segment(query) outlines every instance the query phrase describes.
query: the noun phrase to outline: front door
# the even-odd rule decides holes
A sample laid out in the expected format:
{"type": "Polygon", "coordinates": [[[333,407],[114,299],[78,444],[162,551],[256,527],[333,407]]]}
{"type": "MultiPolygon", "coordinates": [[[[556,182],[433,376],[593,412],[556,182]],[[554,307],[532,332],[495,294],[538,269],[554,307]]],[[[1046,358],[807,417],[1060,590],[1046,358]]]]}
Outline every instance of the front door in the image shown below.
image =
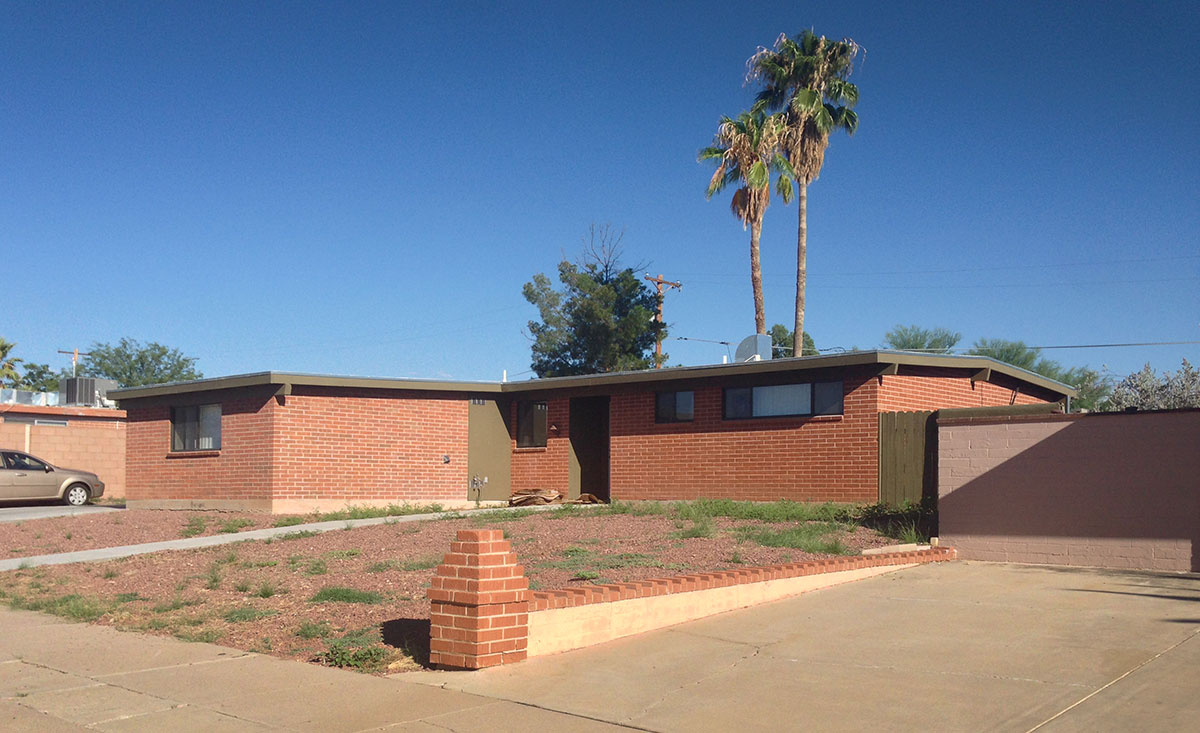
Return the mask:
{"type": "Polygon", "coordinates": [[[602,501],[610,501],[609,476],[609,397],[596,397],[576,398],[570,399],[569,432],[571,450],[569,468],[569,496],[573,499],[584,493],[592,494],[602,501]]]}
{"type": "Polygon", "coordinates": [[[507,501],[511,493],[511,441],[508,423],[508,403],[490,398],[470,398],[469,403],[468,440],[468,476],[467,499],[471,501],[507,501]]]}

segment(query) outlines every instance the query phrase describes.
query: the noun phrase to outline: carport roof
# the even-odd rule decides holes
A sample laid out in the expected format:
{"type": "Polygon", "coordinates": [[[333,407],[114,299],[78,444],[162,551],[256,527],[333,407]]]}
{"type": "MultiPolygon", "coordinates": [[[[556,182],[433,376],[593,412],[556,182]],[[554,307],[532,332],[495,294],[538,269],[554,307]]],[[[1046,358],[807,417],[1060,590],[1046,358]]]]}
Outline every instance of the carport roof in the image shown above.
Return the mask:
{"type": "Polygon", "coordinates": [[[660,383],[686,379],[739,376],[850,367],[877,366],[882,374],[895,373],[903,366],[970,370],[975,378],[986,382],[995,372],[1059,395],[1074,397],[1077,391],[1068,385],[988,357],[971,355],[938,355],[915,352],[877,350],[739,363],[674,367],[646,370],[536,379],[517,382],[434,380],[399,378],[355,377],[272,371],[112,390],[107,393],[112,398],[126,400],[216,390],[261,386],[277,386],[285,394],[294,386],[315,386],[360,389],[379,389],[479,393],[515,393],[586,387],[600,387],[641,383],[660,383]]]}

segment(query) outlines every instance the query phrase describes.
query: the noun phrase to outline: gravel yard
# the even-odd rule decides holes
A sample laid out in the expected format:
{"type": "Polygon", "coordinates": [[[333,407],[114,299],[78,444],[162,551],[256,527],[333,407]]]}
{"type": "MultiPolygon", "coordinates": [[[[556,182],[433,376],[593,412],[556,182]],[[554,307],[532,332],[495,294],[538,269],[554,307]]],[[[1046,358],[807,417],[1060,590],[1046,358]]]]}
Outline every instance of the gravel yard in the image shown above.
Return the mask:
{"type": "MultiPolygon", "coordinates": [[[[411,668],[425,655],[429,606],[425,593],[434,570],[458,529],[488,527],[502,528],[525,568],[533,589],[551,589],[586,583],[616,582],[735,567],[805,560],[831,553],[851,553],[896,542],[872,530],[845,522],[760,520],[719,516],[689,516],[660,508],[647,513],[568,507],[547,512],[512,511],[459,518],[379,525],[314,534],[300,532],[270,541],[249,541],[198,550],[158,553],[99,563],[39,567],[0,574],[0,593],[10,604],[131,630],[205,641],[281,656],[377,671],[411,668]]],[[[135,517],[170,537],[177,535],[190,513],[131,511],[122,514],[118,532],[135,517]]],[[[221,514],[205,528],[244,516],[270,527],[277,516],[221,514]]],[[[91,517],[67,519],[73,536],[91,517]]],[[[112,522],[107,516],[92,521],[112,522]]]]}

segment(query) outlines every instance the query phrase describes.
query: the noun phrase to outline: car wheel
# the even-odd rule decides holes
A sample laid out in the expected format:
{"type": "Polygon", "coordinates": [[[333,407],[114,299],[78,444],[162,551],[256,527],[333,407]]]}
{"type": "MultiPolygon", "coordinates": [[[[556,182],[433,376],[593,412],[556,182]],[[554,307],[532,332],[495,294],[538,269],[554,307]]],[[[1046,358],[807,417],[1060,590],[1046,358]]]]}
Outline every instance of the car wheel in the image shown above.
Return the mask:
{"type": "Polygon", "coordinates": [[[74,484],[68,488],[63,497],[64,503],[70,506],[81,506],[86,504],[90,497],[90,491],[84,484],[74,484]]]}

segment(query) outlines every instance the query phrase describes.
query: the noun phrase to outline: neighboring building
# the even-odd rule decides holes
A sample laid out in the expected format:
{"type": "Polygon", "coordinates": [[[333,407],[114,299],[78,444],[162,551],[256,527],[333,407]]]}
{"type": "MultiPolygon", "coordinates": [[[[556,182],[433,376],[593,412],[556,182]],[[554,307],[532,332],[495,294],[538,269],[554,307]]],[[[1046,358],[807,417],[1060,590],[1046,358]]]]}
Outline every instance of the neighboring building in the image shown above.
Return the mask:
{"type": "Polygon", "coordinates": [[[824,356],[499,383],[356,378],[270,372],[112,391],[128,414],[127,495],[131,506],[259,509],[276,513],[393,502],[437,502],[447,505],[506,500],[514,489],[552,488],[576,497],[582,490],[605,499],[692,499],[702,497],[769,500],[874,502],[878,496],[879,412],[1066,401],[1075,391],[1057,382],[987,358],[874,351],[824,356]]]}
{"type": "MultiPolygon", "coordinates": [[[[0,447],[29,453],[58,466],[95,472],[105,484],[105,498],[119,498],[124,496],[126,467],[125,414],[123,410],[76,406],[47,406],[11,403],[0,404],[0,447]]],[[[0,489],[0,499],[4,498],[0,489]]]]}

